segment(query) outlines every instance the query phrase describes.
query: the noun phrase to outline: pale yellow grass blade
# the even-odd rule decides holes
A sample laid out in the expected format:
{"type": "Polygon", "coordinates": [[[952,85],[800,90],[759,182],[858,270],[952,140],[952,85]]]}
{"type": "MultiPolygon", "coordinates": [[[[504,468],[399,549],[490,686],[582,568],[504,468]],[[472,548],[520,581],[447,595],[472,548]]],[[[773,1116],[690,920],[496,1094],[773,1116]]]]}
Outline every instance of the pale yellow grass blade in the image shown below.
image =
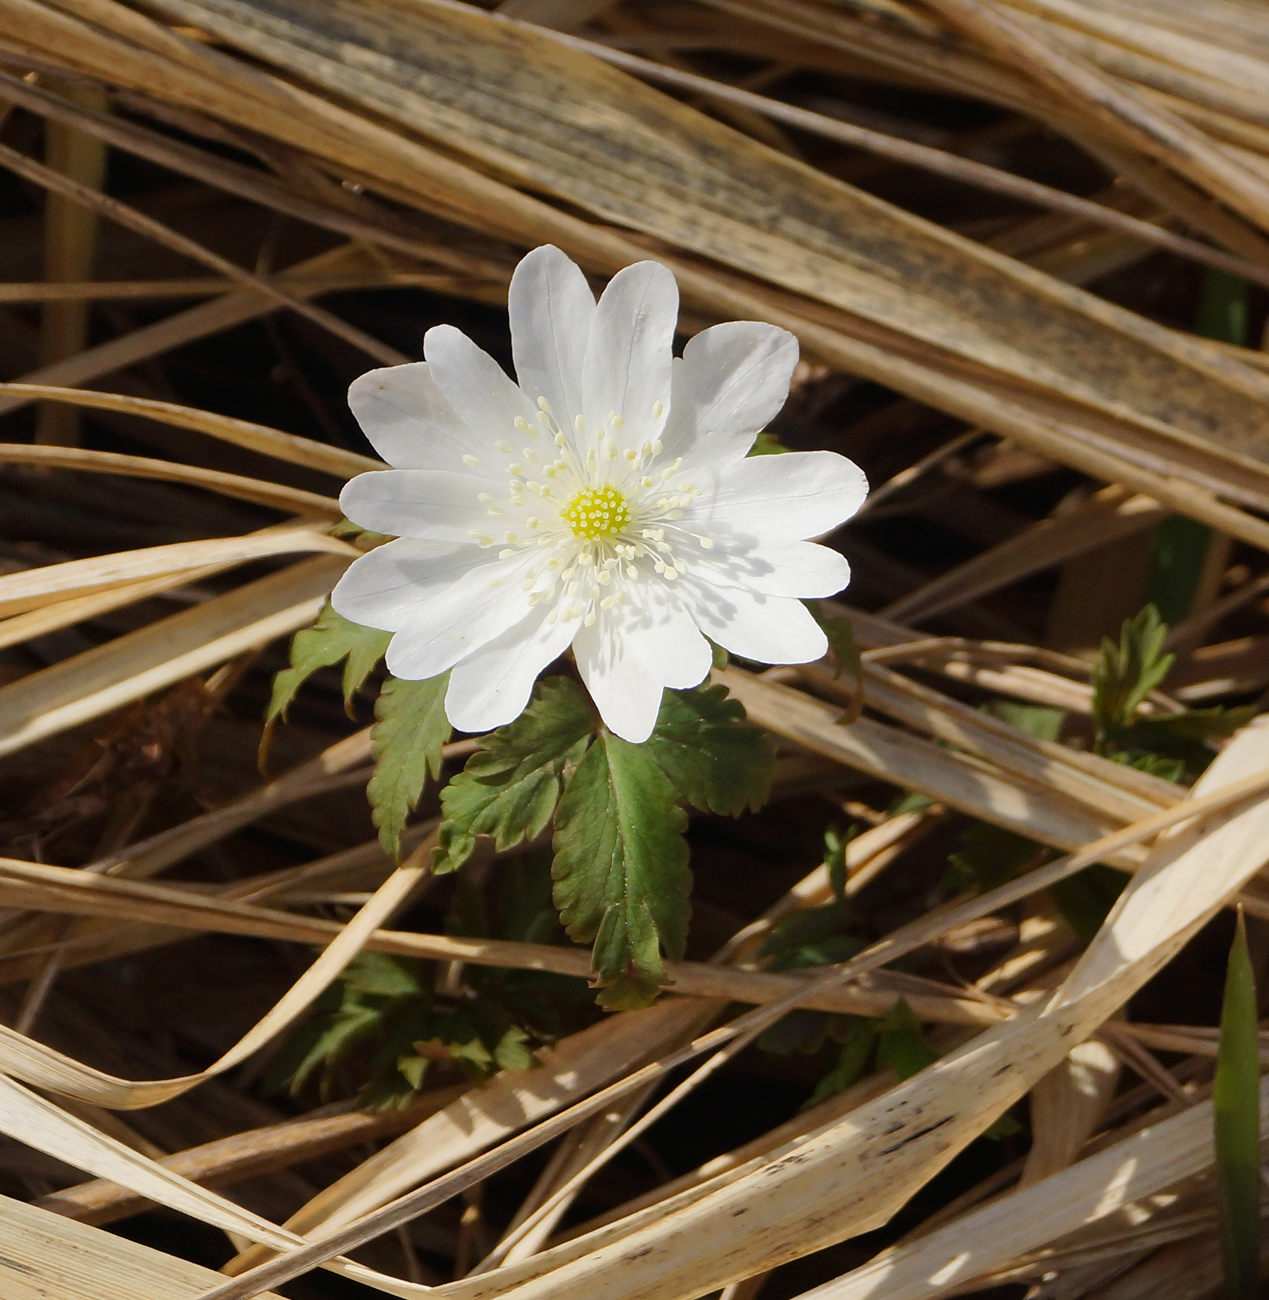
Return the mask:
{"type": "MultiPolygon", "coordinates": [[[[420,1183],[569,1104],[677,1044],[711,1009],[689,1000],[674,999],[642,1011],[623,1013],[566,1038],[553,1048],[539,1054],[544,1068],[527,1073],[501,1074],[483,1089],[470,1091],[441,1112],[399,1138],[327,1188],[286,1223],[290,1230],[315,1236],[351,1222],[420,1183]]],[[[253,1252],[234,1261],[234,1274],[259,1261],[260,1254],[253,1252]]]]}
{"type": "MultiPolygon", "coordinates": [[[[23,378],[33,385],[67,386],[95,380],[195,340],[277,310],[277,301],[255,291],[241,290],[193,307],[86,349],[62,361],[50,363],[27,373],[23,378]]],[[[284,285],[290,272],[303,277],[334,271],[374,265],[371,253],[356,244],[339,246],[284,271],[278,278],[284,285]]],[[[0,413],[20,407],[34,399],[21,395],[0,393],[0,413]]],[[[313,292],[300,286],[295,289],[295,297],[313,292]]],[[[330,471],[345,477],[353,471],[334,468],[330,471]]],[[[332,447],[323,450],[338,456],[347,455],[332,447]]]]}
{"type": "MultiPolygon", "coordinates": [[[[854,287],[840,299],[852,311],[897,312],[892,325],[870,325],[838,313],[833,329],[815,323],[788,303],[776,304],[770,292],[751,293],[687,264],[675,265],[686,295],[722,314],[769,318],[799,331],[805,343],[827,359],[1022,440],[1042,451],[1110,481],[1120,481],[1237,536],[1264,544],[1269,529],[1242,511],[1223,505],[1200,487],[1213,483],[1239,499],[1260,498],[1269,485],[1255,451],[1260,388],[1265,378],[1097,300],[1050,280],[974,247],[869,200],[845,221],[843,205],[854,192],[832,185],[823,221],[802,229],[846,230],[855,243],[821,251],[775,243],[766,235],[767,273],[751,258],[743,266],[789,285],[791,266],[806,265],[812,292],[827,293],[830,282],[845,276],[854,287]],[[1040,334],[1065,313],[1073,313],[1071,333],[1047,360],[1077,370],[1052,381],[1047,412],[1021,389],[985,388],[981,369],[965,380],[950,353],[917,350],[920,361],[902,356],[920,320],[936,330],[939,348],[967,348],[985,329],[1003,331],[1010,349],[1026,338],[1028,347],[1040,348],[1040,334]],[[970,295],[980,308],[991,299],[991,320],[969,324],[946,301],[918,306],[929,284],[913,294],[869,276],[869,231],[879,222],[875,236],[888,247],[921,245],[918,261],[927,269],[946,258],[973,257],[972,278],[1007,276],[1011,286],[997,294],[970,295]],[[1114,371],[1115,393],[1104,397],[1105,419],[1070,404],[1069,395],[1094,401],[1086,385],[1091,376],[1114,371]],[[1024,304],[1034,293],[1044,300],[1025,322],[1009,323],[999,310],[1006,303],[1024,304]],[[1213,420],[1229,432],[1217,452],[1209,440],[1213,420]],[[1202,412],[1202,430],[1182,431],[1190,410],[1202,412]],[[1167,419],[1149,409],[1163,391],[1169,395],[1167,419]],[[1216,412],[1229,409],[1232,401],[1239,412],[1227,422],[1216,412]],[[1174,478],[1182,464],[1191,482],[1174,478]],[[1078,360],[1072,348],[1089,350],[1078,360]],[[921,243],[933,239],[941,252],[921,243]]],[[[684,210],[682,196],[652,195],[645,170],[633,187],[605,174],[612,161],[593,159],[583,166],[583,141],[559,139],[562,94],[624,107],[634,136],[655,141],[658,157],[667,148],[671,130],[690,192],[698,166],[690,151],[720,128],[612,72],[570,53],[545,37],[533,43],[517,28],[513,52],[494,50],[509,43],[505,25],[493,37],[478,14],[446,11],[429,12],[429,25],[444,24],[453,41],[473,51],[464,61],[460,96],[480,99],[470,74],[476,68],[498,86],[494,120],[501,131],[508,121],[504,96],[528,66],[536,70],[524,94],[540,96],[546,83],[542,68],[558,69],[559,85],[550,95],[549,146],[558,181],[572,203],[591,195],[605,217],[616,194],[649,204],[648,227],[663,237],[679,234],[687,247],[722,218],[694,208],[690,229],[679,233],[666,227],[672,215],[684,210]]],[[[467,203],[475,225],[488,221],[492,212],[526,243],[551,238],[584,260],[608,269],[638,258],[639,250],[628,242],[419,148],[297,91],[233,64],[233,75],[243,94],[228,97],[227,64],[216,64],[221,83],[217,111],[236,117],[264,98],[279,112],[274,129],[296,132],[295,140],[365,172],[384,165],[384,183],[433,196],[442,176],[447,203],[467,203]],[[355,154],[344,152],[350,135],[359,141],[355,154]],[[324,129],[314,135],[310,124],[320,119],[324,129]]],[[[754,244],[735,235],[735,216],[765,194],[778,209],[789,205],[775,201],[783,184],[795,185],[798,205],[811,201],[807,188],[828,183],[797,172],[796,179],[750,142],[727,134],[725,147],[737,159],[733,173],[764,177],[725,197],[712,178],[708,202],[723,205],[730,227],[717,233],[722,246],[739,254],[754,244]]],[[[115,80],[133,77],[148,86],[158,74],[157,53],[145,53],[31,6],[27,0],[3,1],[56,47],[81,51],[85,59],[100,59],[115,80]]],[[[181,66],[165,83],[179,98],[208,73],[206,52],[102,0],[95,0],[90,8],[96,22],[117,27],[181,66]]],[[[224,26],[230,38],[265,42],[272,57],[291,58],[299,47],[213,17],[203,6],[171,4],[183,21],[224,26]]],[[[363,39],[390,43],[395,55],[405,51],[422,65],[442,47],[434,41],[418,52],[407,45],[411,34],[389,29],[378,12],[363,39]]],[[[339,63],[303,56],[304,75],[331,74],[342,93],[349,74],[339,63]]],[[[929,281],[947,289],[972,272],[962,263],[929,281]]],[[[1034,383],[1045,371],[1030,357],[1018,372],[1034,383]]],[[[358,73],[355,94],[378,92],[379,82],[358,73]]],[[[409,100],[410,114],[431,112],[430,101],[417,95],[409,100]]],[[[404,101],[395,87],[380,106],[392,114],[404,101]]],[[[530,168],[533,187],[544,184],[543,162],[537,157],[530,168]]],[[[523,147],[526,115],[518,118],[512,144],[523,147]]],[[[496,165],[513,170],[528,163],[500,154],[496,165]]],[[[483,129],[470,128],[462,137],[469,148],[483,129]]],[[[996,362],[1007,365],[995,342],[996,362]]]]}
{"type": "MultiPolygon", "coordinates": [[[[766,728],[823,755],[976,816],[1060,848],[1075,848],[1099,837],[1123,822],[1040,784],[968,755],[956,754],[911,734],[861,717],[849,726],[840,725],[842,710],[786,687],[766,682],[732,666],[714,674],[744,706],[749,717],[766,728]]],[[[1113,854],[1107,861],[1130,868],[1141,860],[1139,848],[1113,854]]]]}
{"type": "Polygon", "coordinates": [[[109,590],[62,600],[21,615],[16,615],[0,621],[0,650],[97,616],[115,609],[159,595],[181,586],[194,584],[220,571],[219,565],[123,585],[109,590]]]}
{"type": "Polygon", "coordinates": [[[174,482],[207,489],[231,497],[303,515],[329,519],[340,519],[341,512],[335,499],[305,490],[232,474],[138,456],[84,449],[20,444],[0,444],[0,463],[19,464],[80,470],[128,477],[174,482]]]}
{"type": "MultiPolygon", "coordinates": [[[[0,1199],[0,1284],[7,1300],[82,1300],[89,1295],[101,1300],[190,1300],[219,1279],[214,1271],[127,1239],[5,1197],[0,1199]]],[[[281,1300],[269,1292],[261,1300],[281,1300]]]]}
{"type": "MultiPolygon", "coordinates": [[[[1263,801],[1236,812],[1200,818],[1165,837],[1128,888],[1075,970],[1052,999],[983,1034],[883,1097],[801,1143],[793,1157],[719,1190],[674,1215],[648,1211],[515,1266],[441,1288],[443,1294],[468,1300],[496,1296],[503,1300],[569,1300],[592,1295],[600,1277],[613,1299],[656,1293],[662,1300],[682,1300],[881,1224],[947,1161],[1105,1020],[1182,947],[1192,934],[1269,859],[1269,803],[1263,801]]],[[[1256,723],[1242,730],[1201,781],[1199,794],[1208,794],[1269,769],[1269,724],[1256,723]]]]}
{"type": "Polygon", "coordinates": [[[299,564],[200,605],[183,611],[0,688],[0,756],[101,715],[313,622],[347,561],[336,557],[324,557],[299,564]]]}
{"type": "MultiPolygon", "coordinates": [[[[888,1251],[861,1268],[799,1296],[797,1300],[930,1300],[1008,1263],[1011,1259],[1110,1217],[1128,1205],[1212,1168],[1212,1102],[1203,1101],[1175,1116],[1144,1129],[1062,1171],[1005,1196],[898,1250],[888,1251]]],[[[1269,1080],[1261,1083],[1262,1113],[1269,1098],[1269,1080]]],[[[1262,1140],[1269,1135],[1268,1122],[1261,1129],[1262,1140]]]]}
{"type": "Polygon", "coordinates": [[[316,526],[300,524],[275,527],[242,536],[182,542],[46,566],[0,576],[0,616],[10,616],[79,596],[149,580],[189,574],[208,567],[219,569],[273,556],[315,551],[355,558],[358,550],[316,526]]]}
{"type": "MultiPolygon", "coordinates": [[[[623,222],[926,341],[1163,430],[1186,423],[1183,393],[1216,380],[1214,371],[1198,381],[1201,349],[1095,299],[810,172],[619,74],[521,26],[512,33],[462,5],[379,4],[359,22],[322,4],[306,6],[302,23],[268,10],[210,0],[162,0],[163,11],[208,28],[241,48],[259,54],[540,187],[547,186],[610,221],[623,222]],[[621,155],[572,126],[595,101],[624,118],[621,155]],[[1168,411],[1166,417],[1144,378],[1168,354],[1168,411]],[[705,149],[728,155],[734,186],[706,161],[705,149]],[[1056,333],[1079,316],[1082,338],[1071,335],[1059,346],[1056,333]],[[1097,392],[1098,376],[1114,369],[1117,392],[1097,392]],[[445,62],[449,48],[466,50],[461,71],[445,62]],[[506,111],[509,97],[525,106],[513,127],[506,111]],[[967,284],[971,267],[979,298],[947,287],[967,284]],[[796,208],[805,214],[796,229],[778,215],[796,208]],[[916,300],[895,282],[912,273],[916,300]],[[350,40],[362,46],[355,69],[349,61],[350,40]],[[1009,315],[1015,310],[1027,315],[1010,335],[1009,315]],[[446,33],[446,46],[437,46],[432,31],[446,33]]],[[[1207,396],[1202,441],[1238,388],[1247,392],[1248,375],[1230,363],[1207,396]]],[[[1251,425],[1236,435],[1254,458],[1251,425]]]]}
{"type": "Polygon", "coordinates": [[[39,383],[0,383],[0,410],[13,408],[4,398],[55,400],[93,409],[107,410],[151,419],[177,427],[199,432],[272,457],[344,478],[383,466],[374,459],[251,422],[158,400],[104,392],[96,392],[39,383]]]}
{"type": "Polygon", "coordinates": [[[1113,484],[1068,510],[1044,520],[936,578],[918,590],[887,606],[882,615],[898,622],[921,621],[1018,581],[1031,574],[1159,523],[1165,512],[1152,500],[1113,484]]]}
{"type": "MultiPolygon", "coordinates": [[[[328,943],[344,933],[337,922],[288,913],[184,889],[12,859],[0,859],[0,899],[14,906],[70,915],[100,917],[312,944],[328,943]]],[[[989,1024],[1008,1015],[1007,1007],[957,994],[950,986],[910,976],[882,972],[852,986],[820,991],[814,979],[801,973],[730,969],[707,963],[673,960],[664,964],[668,985],[683,996],[763,1003],[790,996],[807,1006],[849,1014],[884,1015],[902,995],[920,1017],[935,1022],[989,1024]]],[[[365,938],[367,949],[429,959],[552,972],[582,978],[590,975],[590,956],[583,948],[377,929],[365,938]]],[[[11,1043],[10,1055],[0,1046],[0,1065],[42,1086],[59,1087],[60,1069],[78,1070],[69,1059],[35,1045],[11,1043]],[[15,1052],[27,1063],[19,1066],[15,1052]]],[[[86,1072],[79,1074],[84,1099],[113,1106],[114,1088],[145,1088],[86,1072]]],[[[20,961],[24,954],[16,951],[10,958],[20,961]]],[[[0,1026],[0,1044],[7,1040],[0,1026]]]]}

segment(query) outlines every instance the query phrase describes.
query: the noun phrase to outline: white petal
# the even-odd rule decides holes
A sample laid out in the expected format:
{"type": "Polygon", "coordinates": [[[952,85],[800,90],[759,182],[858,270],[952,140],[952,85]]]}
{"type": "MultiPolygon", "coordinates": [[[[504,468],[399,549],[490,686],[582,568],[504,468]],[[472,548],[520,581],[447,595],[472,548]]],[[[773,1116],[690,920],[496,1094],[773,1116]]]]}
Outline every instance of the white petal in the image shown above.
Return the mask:
{"type": "Polygon", "coordinates": [[[484,461],[490,453],[491,444],[500,439],[511,440],[521,436],[514,426],[517,416],[534,421],[538,410],[506,374],[498,363],[458,329],[449,325],[439,325],[428,330],[424,338],[424,350],[433,378],[448,402],[468,427],[478,436],[481,446],[475,454],[484,461]]]}
{"type": "Polygon", "coordinates": [[[685,512],[684,528],[698,527],[707,533],[709,520],[718,520],[738,530],[787,538],[803,539],[820,536],[834,529],[857,511],[867,494],[867,482],[860,468],[845,457],[825,450],[751,457],[720,468],[710,485],[698,475],[694,480],[704,495],[685,512]]]}
{"type": "Polygon", "coordinates": [[[353,382],[348,393],[349,406],[374,450],[388,463],[399,468],[464,470],[463,454],[479,454],[484,443],[467,428],[437,386],[426,363],[418,362],[368,371],[353,382]]]}
{"type": "Polygon", "coordinates": [[[742,321],[716,325],[697,334],[689,341],[674,368],[671,411],[662,439],[667,457],[690,457],[695,449],[715,460],[743,457],[757,434],[783,407],[799,353],[797,338],[787,331],[765,323],[742,321]]]}
{"type": "Polygon", "coordinates": [[[383,545],[355,560],[341,578],[331,595],[332,604],[339,614],[362,625],[396,632],[435,596],[458,581],[473,580],[472,574],[496,559],[492,552],[471,544],[465,546],[403,538],[383,545]]]}
{"type": "Polygon", "coordinates": [[[527,615],[531,608],[521,584],[524,573],[534,556],[520,555],[505,561],[497,561],[433,597],[416,618],[410,620],[394,635],[386,655],[386,665],[392,674],[403,679],[422,680],[439,674],[500,635],[527,615]]]}
{"type": "Polygon", "coordinates": [[[560,250],[549,244],[531,251],[517,266],[510,283],[508,303],[514,362],[519,388],[533,400],[545,396],[561,428],[571,436],[574,432],[574,418],[582,413],[582,381],[583,363],[596,303],[581,269],[560,250]]]}
{"type": "Polygon", "coordinates": [[[610,282],[599,302],[591,328],[583,369],[583,403],[587,438],[592,441],[614,412],[623,420],[617,438],[622,447],[635,447],[659,437],[670,409],[672,382],[672,346],[678,307],[678,289],[671,271],[656,262],[642,262],[622,269],[610,282]]]}
{"type": "Polygon", "coordinates": [[[583,627],[574,641],[574,652],[580,673],[607,727],[622,738],[637,744],[647,739],[655,725],[664,686],[683,688],[697,685],[710,672],[712,651],[674,592],[658,585],[632,591],[632,603],[607,611],[598,611],[597,621],[589,628],[583,627]]]}
{"type": "Polygon", "coordinates": [[[538,674],[566,649],[577,627],[576,621],[548,623],[549,606],[541,605],[528,616],[469,655],[453,668],[445,701],[446,714],[452,725],[463,732],[482,732],[512,721],[525,710],[538,674]]]}
{"type": "Polygon", "coordinates": [[[347,518],[362,527],[398,537],[410,537],[465,544],[472,543],[472,530],[493,533],[493,523],[477,497],[489,487],[489,480],[450,471],[392,470],[361,474],[346,483],[339,500],[347,518]]]}
{"type": "Polygon", "coordinates": [[[766,596],[736,588],[709,588],[690,580],[679,585],[698,626],[704,634],[732,653],[761,663],[786,664],[809,662],[822,658],[828,648],[826,635],[800,601],[788,597],[766,596]]]}
{"type": "Polygon", "coordinates": [[[845,557],[829,547],[807,541],[739,536],[729,537],[721,529],[713,534],[713,549],[675,547],[675,555],[683,553],[690,573],[702,584],[744,589],[758,594],[809,598],[835,595],[848,585],[851,567],[845,557]]]}
{"type": "Polygon", "coordinates": [[[524,617],[531,608],[521,586],[523,574],[536,557],[528,552],[502,561],[478,547],[444,548],[443,544],[401,538],[357,559],[331,593],[335,611],[358,623],[395,632],[387,653],[388,668],[395,676],[415,680],[435,676],[524,617]]]}

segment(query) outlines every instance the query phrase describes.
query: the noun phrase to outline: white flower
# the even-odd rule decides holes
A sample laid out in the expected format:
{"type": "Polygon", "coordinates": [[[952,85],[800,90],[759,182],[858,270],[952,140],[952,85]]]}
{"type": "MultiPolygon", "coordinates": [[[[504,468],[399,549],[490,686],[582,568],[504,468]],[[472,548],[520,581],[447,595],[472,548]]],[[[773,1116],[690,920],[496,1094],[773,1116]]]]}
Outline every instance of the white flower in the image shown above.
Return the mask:
{"type": "Polygon", "coordinates": [[[346,485],[340,501],[352,522],[399,538],[355,560],[332,594],[334,609],[356,623],[393,632],[386,665],[397,678],[426,679],[453,668],[444,707],[454,727],[473,733],[507,723],[523,711],[538,673],[571,645],[578,669],[607,727],[628,740],[641,743],[652,731],[664,688],[699,684],[712,667],[708,637],[738,656],[769,663],[808,662],[826,653],[825,636],[798,598],[835,594],[849,581],[849,565],[838,552],[805,540],[833,529],[857,510],[867,492],[863,474],[851,461],[828,451],[745,457],[757,434],[783,405],[798,352],[794,336],[767,323],[733,322],[708,328],[689,341],[680,360],[671,357],[679,294],[671,271],[650,261],[617,273],[596,305],[582,273],[560,250],[546,245],[523,258],[511,281],[508,305],[517,383],[457,328],[438,325],[425,335],[425,362],[370,371],[350,387],[349,403],[374,448],[395,468],[359,475],[346,485]]]}

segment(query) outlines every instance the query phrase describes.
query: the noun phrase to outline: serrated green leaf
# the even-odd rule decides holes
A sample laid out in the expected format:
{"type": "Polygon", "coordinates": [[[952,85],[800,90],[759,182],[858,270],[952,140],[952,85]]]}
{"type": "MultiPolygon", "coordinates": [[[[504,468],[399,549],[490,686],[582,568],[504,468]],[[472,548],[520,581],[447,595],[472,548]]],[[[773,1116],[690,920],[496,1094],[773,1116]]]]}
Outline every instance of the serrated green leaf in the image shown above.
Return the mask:
{"type": "Polygon", "coordinates": [[[876,1059],[878,1068],[891,1068],[900,1080],[908,1079],[938,1059],[936,1054],[924,1040],[920,1022],[905,999],[901,998],[879,1024],[876,1059]]]}
{"type": "Polygon", "coordinates": [[[1250,1300],[1259,1295],[1260,1162],[1259,1157],[1260,1106],[1260,1070],[1256,988],[1246,940],[1244,921],[1240,911],[1235,937],[1229,956],[1223,1001],[1213,1101],[1217,1182],[1226,1296],[1231,1300],[1250,1300]]]}
{"type": "Polygon", "coordinates": [[[688,821],[678,802],[680,794],[671,783],[649,744],[636,745],[603,731],[580,761],[558,806],[554,843],[555,901],[570,937],[580,941],[595,940],[593,961],[603,1005],[615,1009],[649,1004],[664,979],[661,953],[675,959],[683,953],[690,910],[687,899],[691,884],[687,846],[682,836],[688,821]]]}
{"type": "Polygon", "coordinates": [[[746,724],[743,706],[728,697],[725,686],[709,685],[687,690],[665,690],[655,729],[643,747],[671,783],[677,797],[704,811],[734,815],[761,807],[768,795],[775,768],[775,747],[764,733],[746,724]]]}
{"type": "Polygon", "coordinates": [[[593,708],[582,690],[568,678],[558,677],[540,681],[528,709],[514,722],[491,733],[457,776],[450,780],[440,795],[444,816],[432,865],[438,874],[456,870],[470,855],[480,834],[492,837],[499,852],[537,836],[545,829],[555,811],[565,771],[582,759],[596,722],[593,708]]]}
{"type": "Polygon", "coordinates": [[[1136,617],[1123,623],[1118,647],[1107,638],[1103,638],[1100,659],[1092,674],[1093,692],[1092,708],[1099,750],[1106,748],[1116,731],[1130,725],[1142,701],[1165,679],[1175,657],[1162,651],[1168,629],[1153,605],[1147,605],[1136,617]]]}
{"type": "Polygon", "coordinates": [[[365,627],[346,620],[327,603],[312,626],[298,631],[292,639],[288,667],[275,675],[265,723],[271,724],[285,713],[304,681],[320,668],[332,666],[346,660],[343,675],[343,691],[346,706],[385,653],[392,634],[365,627]]]}
{"type": "Polygon", "coordinates": [[[392,859],[399,858],[401,838],[408,815],[416,808],[428,775],[437,778],[442,766],[442,750],[452,731],[443,708],[449,673],[433,678],[416,682],[389,677],[381,691],[375,707],[377,722],[371,733],[371,745],[376,767],[366,789],[381,844],[392,859]]]}

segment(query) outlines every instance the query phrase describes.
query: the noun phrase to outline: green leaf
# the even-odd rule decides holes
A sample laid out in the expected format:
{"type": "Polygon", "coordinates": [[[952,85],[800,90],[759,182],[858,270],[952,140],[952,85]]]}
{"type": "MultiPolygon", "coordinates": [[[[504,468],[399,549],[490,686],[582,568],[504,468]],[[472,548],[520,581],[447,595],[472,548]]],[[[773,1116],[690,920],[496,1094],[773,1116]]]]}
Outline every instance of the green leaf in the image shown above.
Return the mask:
{"type": "Polygon", "coordinates": [[[959,850],[948,857],[949,867],[943,878],[943,885],[958,892],[973,891],[987,892],[1013,879],[1040,847],[1032,840],[989,823],[972,823],[959,837],[959,850]]]}
{"type": "Polygon", "coordinates": [[[711,685],[687,690],[665,691],[654,731],[643,747],[674,787],[675,795],[701,810],[732,815],[759,808],[766,800],[775,768],[775,747],[765,733],[745,724],[744,707],[728,697],[725,686],[711,685]]]}
{"type": "Polygon", "coordinates": [[[1244,922],[1240,911],[1234,942],[1229,956],[1222,1010],[1217,1065],[1213,1094],[1215,1151],[1226,1297],[1230,1300],[1250,1300],[1259,1295],[1259,1264],[1260,1180],[1259,1157],[1260,1104],[1260,1072],[1256,988],[1247,946],[1244,922]]]}
{"type": "Polygon", "coordinates": [[[1049,892],[1060,913],[1083,943],[1089,942],[1101,927],[1115,902],[1128,882],[1123,873],[1103,864],[1094,864],[1075,875],[1050,886],[1049,892]]]}
{"type": "Polygon", "coordinates": [[[758,434],[747,455],[751,457],[765,455],[785,453],[792,450],[782,444],[776,435],[764,430],[758,434]]]}
{"type": "Polygon", "coordinates": [[[611,1009],[648,1005],[665,979],[661,953],[675,959],[683,953],[690,910],[687,900],[691,884],[687,846],[682,836],[688,821],[678,802],[680,795],[657,760],[651,743],[636,746],[603,730],[579,763],[558,806],[554,843],[555,901],[570,937],[580,941],[595,940],[593,961],[603,1005],[611,1009]]]}
{"type": "Polygon", "coordinates": [[[939,1058],[923,1039],[920,1022],[905,999],[901,998],[880,1022],[878,1029],[877,1055],[876,1059],[878,1068],[891,1068],[900,1080],[908,1079],[939,1058]]]}
{"type": "Polygon", "coordinates": [[[399,857],[401,838],[407,817],[416,808],[429,773],[435,779],[441,771],[442,749],[452,732],[444,711],[444,699],[449,677],[446,673],[434,678],[418,681],[389,678],[381,691],[375,707],[377,722],[370,737],[376,767],[366,789],[383,849],[395,860],[399,857]]]}
{"type": "Polygon", "coordinates": [[[1005,1113],[992,1122],[981,1134],[982,1138],[994,1141],[1001,1141],[1022,1131],[1023,1125],[1010,1114],[1005,1113]]]}
{"type": "Polygon", "coordinates": [[[343,675],[343,691],[346,707],[385,653],[392,634],[365,627],[346,620],[326,603],[313,626],[296,632],[291,644],[288,667],[275,675],[265,723],[271,724],[285,715],[287,708],[306,679],[318,670],[346,660],[343,675]]]}
{"type": "Polygon", "coordinates": [[[559,931],[558,921],[552,898],[552,882],[549,853],[530,853],[506,862],[498,894],[498,937],[518,942],[547,943],[554,941],[559,931]]]}
{"type": "Polygon", "coordinates": [[[997,699],[987,706],[987,712],[1025,733],[1045,740],[1058,741],[1066,714],[1065,710],[1049,706],[997,699]]]}
{"type": "Polygon", "coordinates": [[[440,793],[444,817],[432,866],[438,874],[456,870],[470,855],[480,834],[492,837],[499,852],[537,836],[546,828],[555,810],[566,770],[581,761],[597,721],[592,706],[580,687],[567,678],[557,677],[539,681],[533,700],[518,720],[490,734],[462,770],[440,793]]]}
{"type": "Polygon", "coordinates": [[[823,614],[820,601],[808,600],[805,604],[827,637],[831,651],[840,666],[857,679],[862,676],[862,664],[861,653],[853,632],[853,624],[849,618],[823,614]]]}
{"type": "Polygon", "coordinates": [[[1140,719],[1113,732],[1109,739],[1117,748],[1108,757],[1174,781],[1180,780],[1187,774],[1197,776],[1211,763],[1217,752],[1212,742],[1228,738],[1255,717],[1256,705],[1248,705],[1232,708],[1216,707],[1197,710],[1184,710],[1168,715],[1140,719]]]}
{"type": "Polygon", "coordinates": [[[853,826],[844,836],[835,825],[830,825],[824,830],[824,852],[826,869],[831,889],[837,902],[843,905],[847,903],[846,887],[847,879],[847,863],[846,852],[848,844],[853,840],[858,832],[858,826],[853,826]]]}
{"type": "Polygon", "coordinates": [[[824,833],[826,868],[834,898],[828,904],[792,911],[776,924],[759,949],[758,955],[773,969],[806,968],[831,964],[849,959],[865,945],[863,940],[845,933],[851,918],[851,908],[846,893],[846,848],[856,829],[844,835],[831,825],[824,833]]]}
{"type": "Polygon", "coordinates": [[[840,1050],[838,1061],[828,1073],[822,1077],[802,1109],[808,1109],[828,1097],[839,1094],[864,1078],[871,1072],[879,1042],[878,1021],[864,1018],[852,1018],[851,1028],[840,1050]]]}
{"type": "Polygon", "coordinates": [[[1099,751],[1107,747],[1115,732],[1131,723],[1140,704],[1165,678],[1174,660],[1174,655],[1163,653],[1162,647],[1168,630],[1153,605],[1148,605],[1134,618],[1123,623],[1118,647],[1107,638],[1103,638],[1100,661],[1092,673],[1093,691],[1092,707],[1099,751]]]}

